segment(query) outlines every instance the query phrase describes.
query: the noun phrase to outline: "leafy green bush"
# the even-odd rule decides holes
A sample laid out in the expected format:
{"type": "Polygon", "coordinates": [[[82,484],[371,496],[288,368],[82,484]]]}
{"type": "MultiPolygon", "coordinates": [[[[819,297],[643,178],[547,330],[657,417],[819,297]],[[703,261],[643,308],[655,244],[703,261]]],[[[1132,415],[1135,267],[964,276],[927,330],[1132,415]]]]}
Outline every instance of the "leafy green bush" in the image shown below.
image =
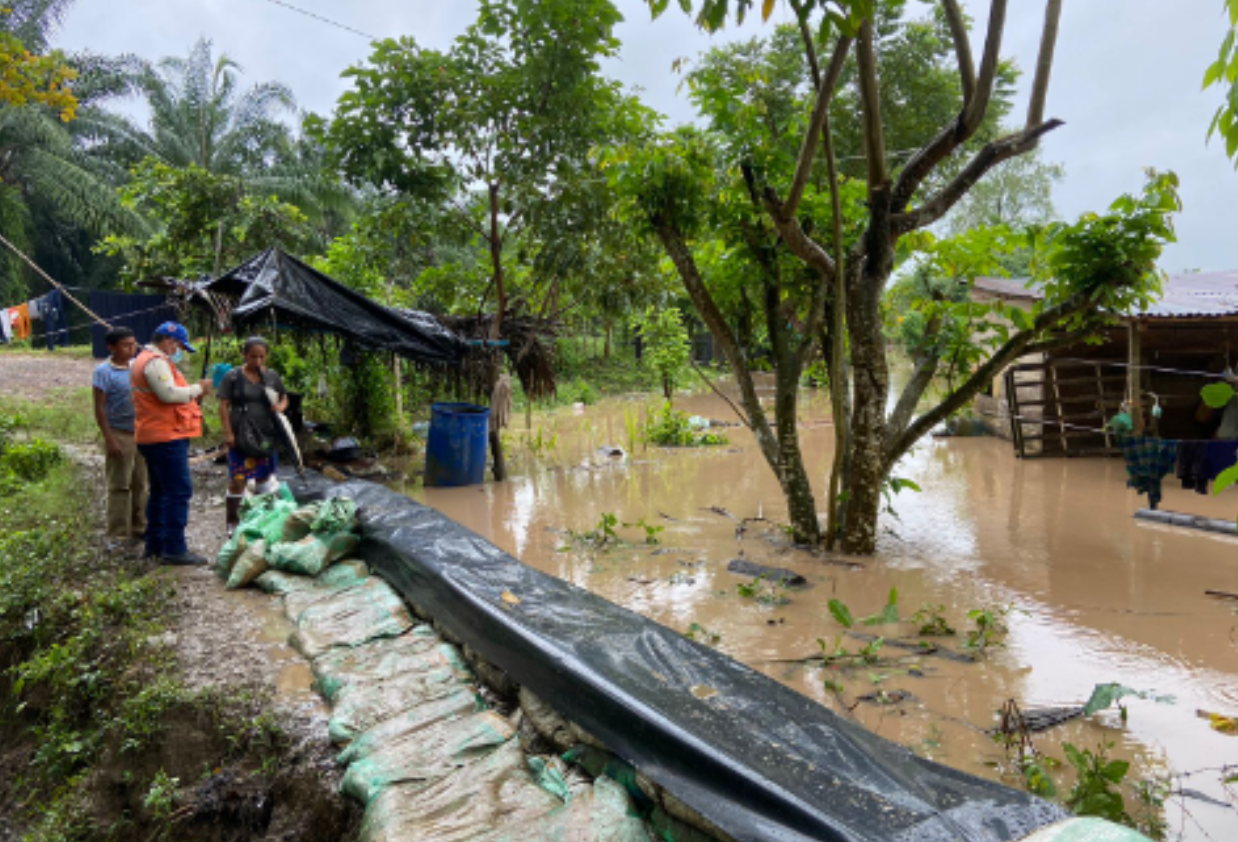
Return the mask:
{"type": "Polygon", "coordinates": [[[45,478],[54,466],[60,463],[63,457],[60,448],[54,444],[37,438],[27,443],[21,444],[9,443],[0,453],[0,474],[9,473],[26,482],[37,482],[45,478]]]}

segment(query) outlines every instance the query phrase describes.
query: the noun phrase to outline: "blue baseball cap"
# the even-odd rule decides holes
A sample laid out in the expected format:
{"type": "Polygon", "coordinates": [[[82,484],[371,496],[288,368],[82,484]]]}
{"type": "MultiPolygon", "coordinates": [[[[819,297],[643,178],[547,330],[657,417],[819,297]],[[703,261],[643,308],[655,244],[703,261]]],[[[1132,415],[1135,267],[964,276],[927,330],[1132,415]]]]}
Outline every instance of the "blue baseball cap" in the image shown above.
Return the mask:
{"type": "Polygon", "coordinates": [[[190,342],[188,330],[182,325],[176,322],[169,321],[162,324],[157,327],[154,332],[154,338],[158,339],[164,337],[175,339],[185,350],[191,353],[196,353],[196,350],[190,342]]]}

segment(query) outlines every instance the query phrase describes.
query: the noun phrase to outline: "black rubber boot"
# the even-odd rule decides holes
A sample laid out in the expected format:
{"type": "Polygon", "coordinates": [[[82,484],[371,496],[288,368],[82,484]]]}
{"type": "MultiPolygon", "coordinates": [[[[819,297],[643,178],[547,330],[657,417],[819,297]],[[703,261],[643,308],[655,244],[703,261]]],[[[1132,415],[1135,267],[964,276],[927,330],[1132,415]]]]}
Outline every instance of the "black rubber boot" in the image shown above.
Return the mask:
{"type": "Polygon", "coordinates": [[[240,522],[240,507],[243,499],[243,495],[236,495],[228,494],[225,501],[226,507],[226,525],[228,537],[231,537],[240,522]]]}

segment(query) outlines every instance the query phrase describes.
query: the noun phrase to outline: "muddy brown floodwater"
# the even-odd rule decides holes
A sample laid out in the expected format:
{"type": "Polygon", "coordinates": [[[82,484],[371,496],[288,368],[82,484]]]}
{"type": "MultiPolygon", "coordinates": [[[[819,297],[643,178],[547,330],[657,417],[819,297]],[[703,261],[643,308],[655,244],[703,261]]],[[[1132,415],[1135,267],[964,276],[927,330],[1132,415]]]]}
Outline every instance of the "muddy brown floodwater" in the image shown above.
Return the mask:
{"type": "MultiPolygon", "coordinates": [[[[518,415],[509,446],[511,481],[461,489],[409,489],[410,494],[466,525],[527,564],[581,586],[679,631],[717,634],[716,648],[927,757],[979,775],[1018,784],[1002,749],[985,734],[1006,699],[1028,708],[1081,704],[1101,681],[1175,697],[1173,703],[1131,698],[1125,725],[1115,710],[1036,734],[1036,748],[1061,759],[1063,742],[1090,749],[1112,742],[1111,755],[1134,761],[1130,778],[1175,773],[1175,786],[1196,793],[1168,804],[1169,837],[1193,841],[1238,839],[1238,814],[1217,770],[1238,761],[1238,739],[1213,731],[1197,709],[1238,716],[1238,604],[1204,596],[1205,589],[1238,592],[1238,540],[1132,520],[1143,499],[1125,487],[1124,463],[1114,458],[1017,460],[1009,444],[995,438],[926,439],[895,471],[924,489],[894,497],[895,516],[885,516],[879,554],[851,569],[787,545],[776,530],[757,521],[737,540],[736,517],[786,522],[780,490],[746,428],[728,428],[729,446],[692,449],[642,448],[618,459],[598,453],[607,444],[630,450],[625,418],[649,411],[643,400],[614,400],[535,416],[531,434],[518,415]],[[837,596],[858,617],[878,613],[895,587],[902,617],[933,603],[961,634],[944,642],[958,650],[971,608],[1013,605],[1006,642],[973,664],[886,647],[879,665],[842,672],[793,661],[820,652],[818,640],[839,636],[851,652],[864,646],[830,617],[826,602],[837,596]],[[783,606],[738,594],[736,586],[752,579],[727,572],[728,561],[739,557],[794,570],[809,580],[808,590],[769,593],[791,599],[783,606]],[[658,545],[646,545],[639,525],[616,530],[629,543],[600,551],[583,547],[565,532],[593,530],[604,513],[664,528],[658,545]],[[844,686],[841,698],[825,688],[826,678],[844,686]]],[[[801,435],[818,501],[824,493],[833,445],[826,394],[806,391],[801,435]]],[[[1208,498],[1182,490],[1170,478],[1162,508],[1229,519],[1238,511],[1238,492],[1208,498]]],[[[725,402],[708,393],[676,399],[677,408],[709,419],[735,420],[725,402]]],[[[915,624],[861,629],[891,637],[914,635],[915,624]]]]}

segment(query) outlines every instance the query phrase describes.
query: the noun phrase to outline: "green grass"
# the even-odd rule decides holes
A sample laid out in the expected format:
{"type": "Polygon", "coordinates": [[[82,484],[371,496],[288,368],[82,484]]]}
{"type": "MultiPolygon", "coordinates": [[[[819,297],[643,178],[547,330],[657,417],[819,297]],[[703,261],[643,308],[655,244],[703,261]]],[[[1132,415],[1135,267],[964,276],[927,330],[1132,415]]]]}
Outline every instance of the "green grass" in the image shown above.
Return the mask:
{"type": "MultiPolygon", "coordinates": [[[[174,653],[162,639],[176,586],[148,563],[100,551],[100,477],[66,458],[52,465],[45,475],[0,498],[0,665],[0,741],[30,760],[2,770],[22,807],[11,819],[27,824],[25,840],[164,839],[173,828],[158,808],[162,799],[142,800],[162,774],[190,784],[201,769],[154,769],[149,761],[162,759],[160,743],[168,737],[168,722],[208,722],[205,732],[216,754],[210,768],[229,766],[256,777],[278,773],[289,745],[269,713],[269,697],[228,691],[189,691],[182,685],[174,653]],[[92,781],[107,761],[109,773],[122,773],[133,792],[116,800],[97,800],[92,781]]],[[[44,415],[24,432],[41,431],[44,415]]]]}
{"type": "Polygon", "coordinates": [[[60,348],[50,352],[45,346],[33,347],[27,341],[8,344],[0,344],[0,354],[8,354],[18,356],[45,357],[51,360],[58,358],[87,359],[94,359],[92,345],[73,345],[60,348]]]}
{"type": "Polygon", "coordinates": [[[94,419],[91,388],[84,387],[70,390],[54,390],[40,400],[33,400],[0,396],[0,414],[20,416],[23,420],[22,428],[32,436],[39,436],[59,442],[79,445],[97,442],[101,439],[94,419]]]}

